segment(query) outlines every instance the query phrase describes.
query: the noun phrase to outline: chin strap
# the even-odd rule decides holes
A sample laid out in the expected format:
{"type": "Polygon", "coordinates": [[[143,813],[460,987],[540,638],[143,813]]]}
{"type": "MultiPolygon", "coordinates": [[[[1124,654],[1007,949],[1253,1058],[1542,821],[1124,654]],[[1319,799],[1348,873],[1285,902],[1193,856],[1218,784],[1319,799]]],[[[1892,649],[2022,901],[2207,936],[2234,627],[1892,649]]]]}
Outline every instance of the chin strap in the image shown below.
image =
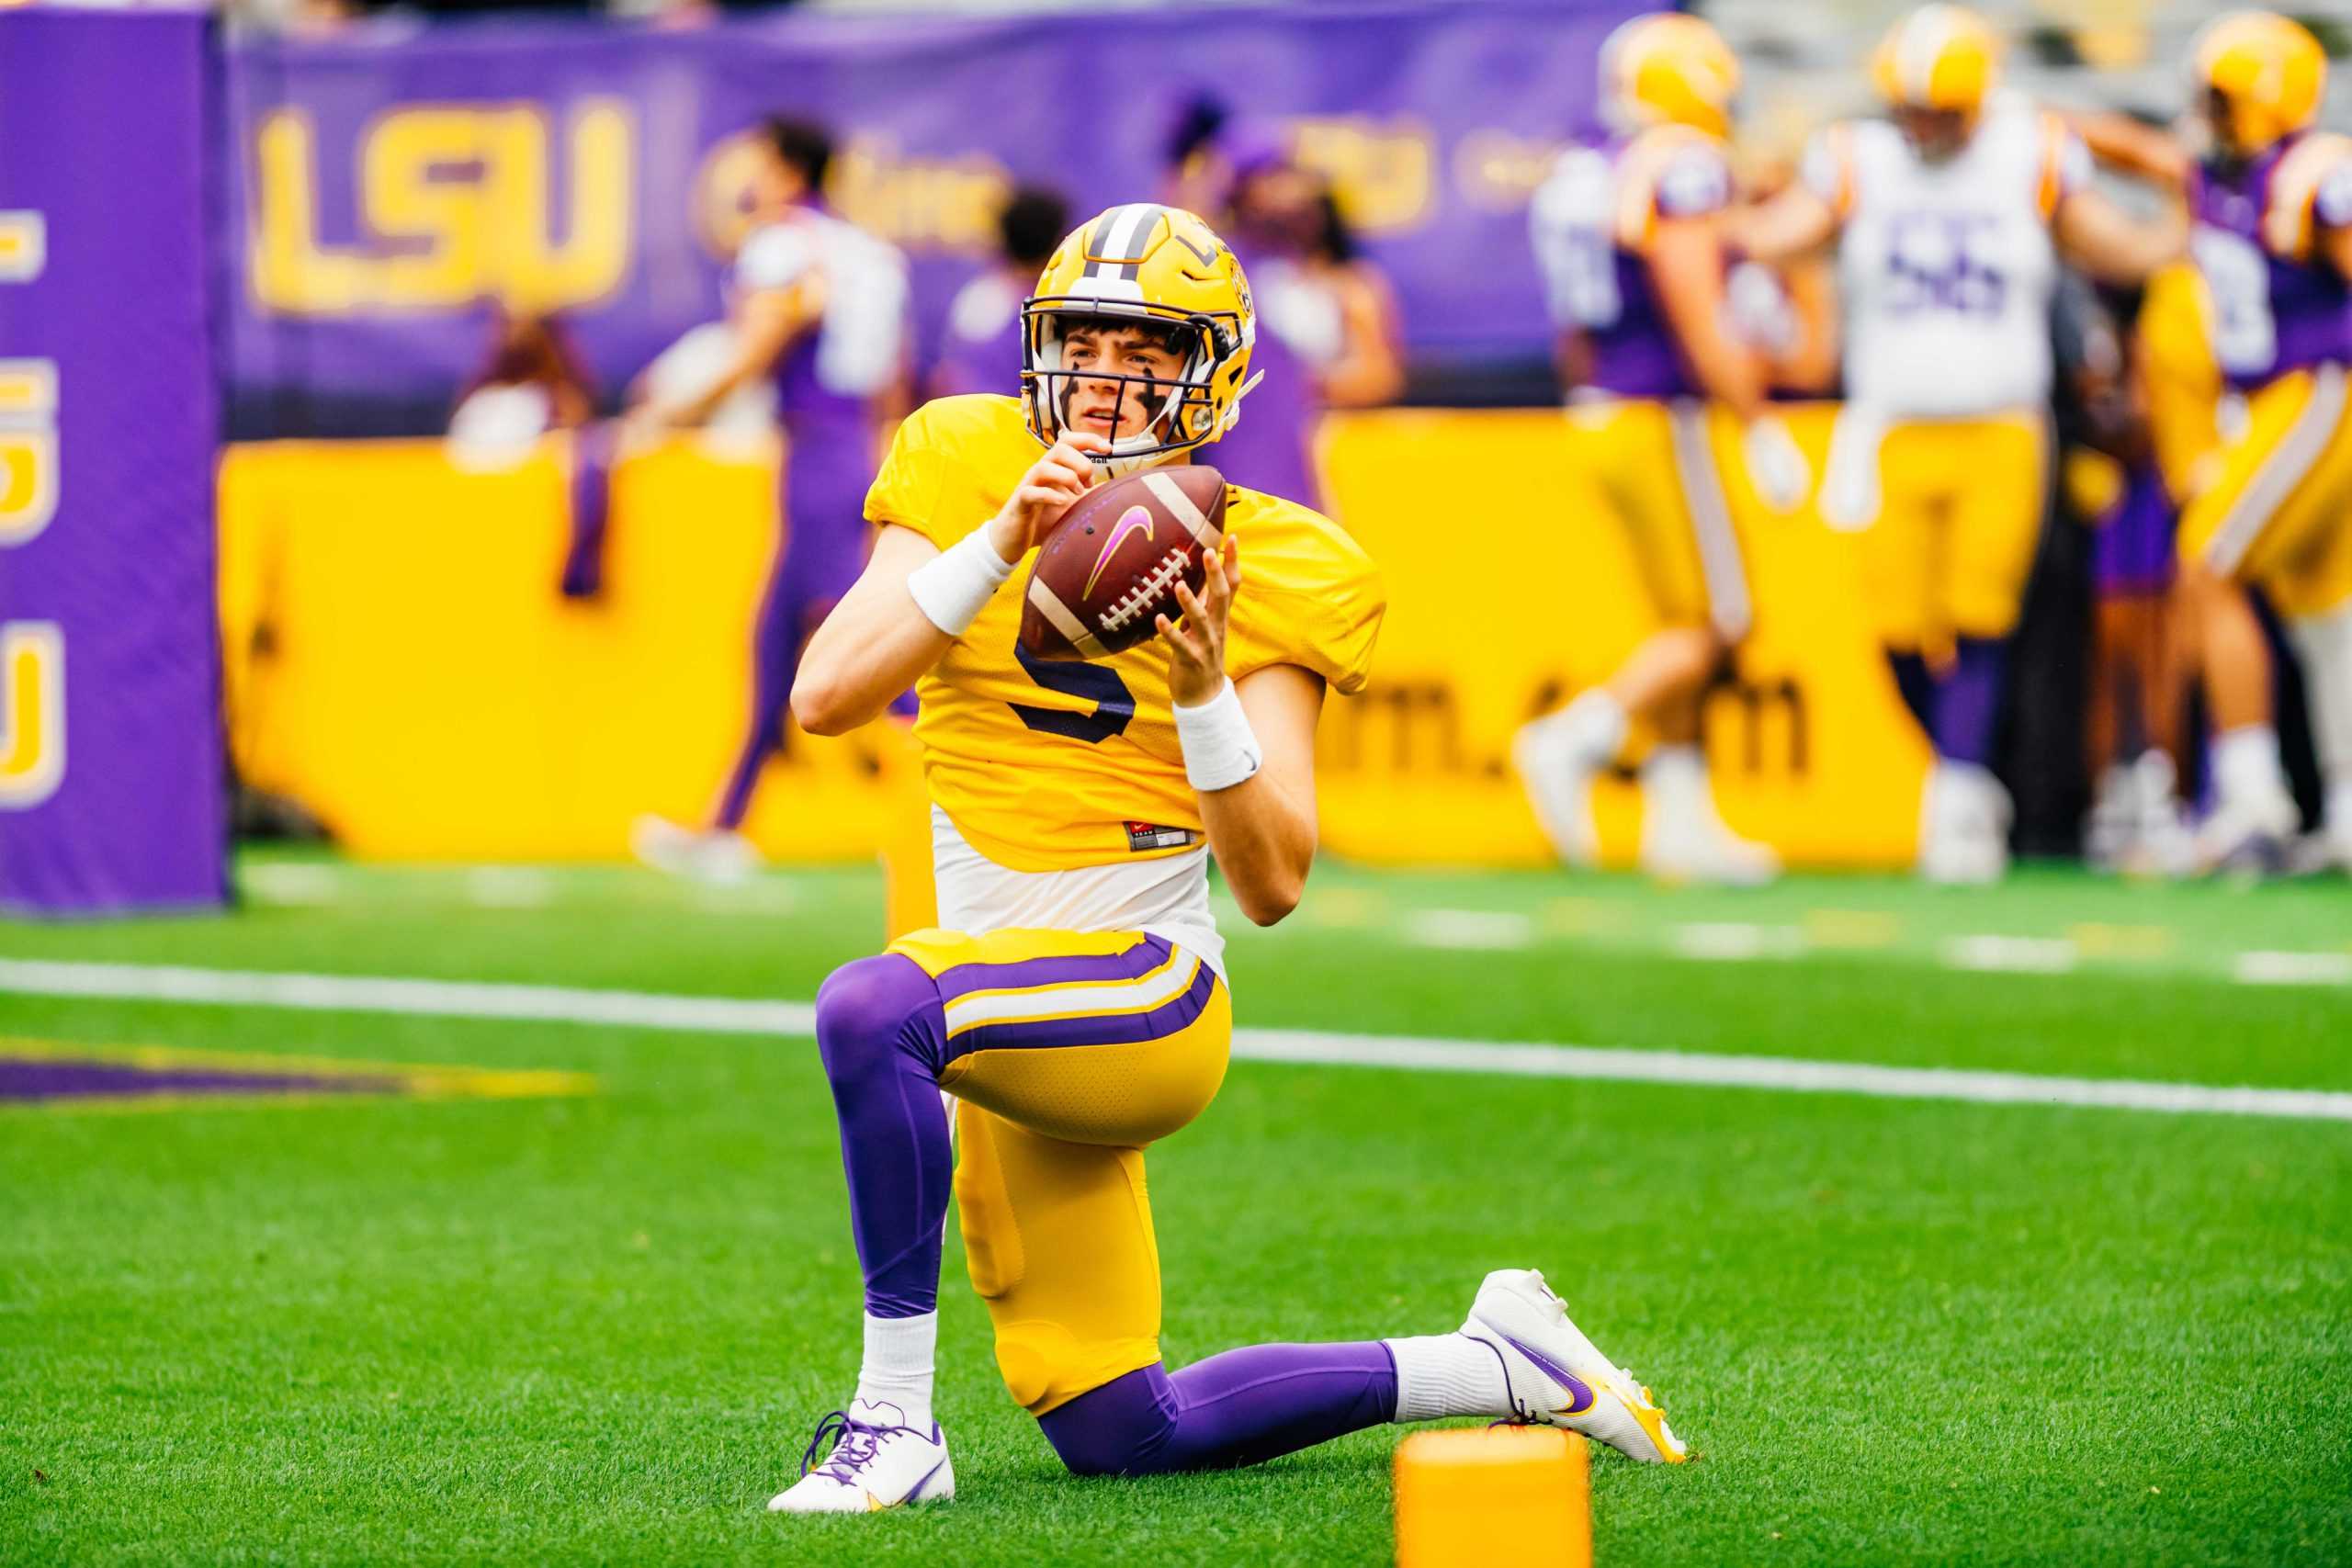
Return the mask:
{"type": "Polygon", "coordinates": [[[1246,397],[1262,379],[1265,372],[1261,369],[1249,377],[1236,391],[1218,427],[1216,434],[1220,436],[1231,431],[1238,423],[1241,403],[1246,397]]]}

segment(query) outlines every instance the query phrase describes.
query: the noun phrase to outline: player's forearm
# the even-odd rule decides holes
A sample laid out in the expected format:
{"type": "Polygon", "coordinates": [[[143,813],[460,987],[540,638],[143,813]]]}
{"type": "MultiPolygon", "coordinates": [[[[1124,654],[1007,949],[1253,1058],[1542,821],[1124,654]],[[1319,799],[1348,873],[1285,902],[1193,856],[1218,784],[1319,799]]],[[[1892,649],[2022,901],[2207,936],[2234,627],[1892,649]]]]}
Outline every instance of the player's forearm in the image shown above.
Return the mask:
{"type": "Polygon", "coordinates": [[[874,719],[936,662],[952,639],[931,624],[909,599],[901,615],[882,615],[869,608],[858,613],[844,600],[812,636],[795,679],[792,695],[794,716],[805,732],[824,737],[847,733],[874,719]]]}
{"type": "Polygon", "coordinates": [[[843,734],[870,721],[935,663],[954,639],[922,609],[909,582],[915,571],[942,554],[929,540],[909,529],[892,526],[883,528],[865,571],[812,636],[795,675],[791,702],[794,716],[807,734],[825,736],[843,734]]]}
{"type": "Polygon", "coordinates": [[[1832,208],[1808,188],[1793,185],[1762,205],[1737,210],[1728,220],[1725,237],[1732,248],[1751,260],[1769,265],[1784,264],[1820,249],[1837,235],[1839,221],[1832,208]]]}
{"type": "Polygon", "coordinates": [[[2144,125],[2126,116],[2101,111],[2061,110],[2060,118],[2085,143],[2094,158],[2102,164],[2178,190],[2186,186],[2190,170],[2188,156],[2177,138],[2157,128],[2144,125]]]}
{"type": "Polygon", "coordinates": [[[1316,849],[1317,825],[1312,802],[1300,802],[1279,774],[1263,771],[1240,784],[1198,795],[1207,836],[1227,886],[1245,916],[1259,926],[1272,926],[1291,912],[1302,897],[1316,849]]]}
{"type": "Polygon", "coordinates": [[[2127,285],[2139,283],[2185,254],[2190,227],[2185,202],[2168,198],[2154,221],[2135,220],[2092,191],[2082,191],[2071,196],[2060,209],[2057,235],[2062,252],[2069,261],[2101,282],[2127,285]]]}

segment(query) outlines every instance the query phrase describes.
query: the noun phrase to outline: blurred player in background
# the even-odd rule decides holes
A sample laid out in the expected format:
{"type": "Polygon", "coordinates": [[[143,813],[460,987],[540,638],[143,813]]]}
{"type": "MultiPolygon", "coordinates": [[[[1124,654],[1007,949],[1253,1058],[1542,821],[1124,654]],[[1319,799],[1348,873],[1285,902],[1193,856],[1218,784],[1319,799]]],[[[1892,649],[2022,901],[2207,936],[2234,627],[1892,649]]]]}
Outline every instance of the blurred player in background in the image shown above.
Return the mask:
{"type": "Polygon", "coordinates": [[[1566,1425],[1650,1461],[1685,1457],[1646,1390],[1594,1349],[1532,1270],[1488,1274],[1460,1333],[1353,1343],[1252,1346],[1169,1373],[1159,1360],[1160,1283],[1142,1151],[1204,1111],[1225,1072],[1232,1016],[1205,874],[1211,847],[1237,904],[1261,925],[1283,919],[1302,896],[1317,838],[1313,740],[1327,691],[1357,692],[1366,679],[1385,598],[1373,564],[1335,525],[1297,504],[1242,488],[1228,491],[1226,552],[1157,637],[1096,662],[1035,662],[1018,651],[1022,593],[1002,589],[1066,508],[1102,478],[1189,458],[1229,426],[1253,356],[1254,309],[1238,262],[1194,215],[1149,202],[1114,207],[1074,233],[1051,259],[1027,308],[1023,398],[976,395],[930,402],[903,423],[867,505],[881,531],[865,571],[812,641],[795,708],[812,733],[840,733],[865,722],[913,680],[933,809],[940,922],[833,973],[817,998],[817,1038],[835,1099],[865,1296],[864,1358],[854,1400],[820,1423],[797,1482],[769,1504],[774,1512],[856,1514],[953,1496],[956,1476],[933,1407],[937,1292],[952,1165],[943,1085],[958,1096],[953,1185],[973,1282],[989,1303],[1001,1375],[1073,1472],[1132,1475],[1250,1464],[1377,1423],[1481,1414],[1566,1425]]]}
{"type": "MultiPolygon", "coordinates": [[[[2352,141],[2313,128],[2325,86],[2325,51],[2301,25],[2268,12],[2237,12],[2210,22],[2192,45],[2191,74],[2201,120],[2202,156],[2121,120],[2086,120],[2103,155],[2187,189],[2197,221],[2190,251],[2206,292],[2211,350],[2224,386],[2243,402],[2243,419],[2215,419],[2216,447],[2198,476],[2180,525],[2181,563],[2208,663],[2248,637],[2239,584],[2259,585],[2281,617],[2302,664],[2313,738],[2326,789],[2322,840],[2337,862],[2352,865],[2352,410],[2346,385],[2352,331],[2352,141]]],[[[2245,677],[2267,666],[2249,654],[2234,660],[2242,679],[2214,689],[2216,808],[2200,833],[2209,860],[2275,865],[2300,820],[2285,780],[2267,684],[2245,677]]]]}
{"type": "MultiPolygon", "coordinates": [[[[1213,464],[1236,483],[1312,508],[1321,506],[1321,487],[1314,466],[1313,437],[1320,409],[1315,373],[1297,347],[1272,327],[1261,310],[1257,316],[1250,379],[1241,389],[1251,413],[1216,444],[1213,464]]],[[[1318,185],[1292,159],[1286,132],[1263,120],[1228,120],[1219,123],[1213,142],[1168,174],[1170,186],[1184,185],[1187,170],[1221,173],[1227,181],[1215,208],[1235,253],[1246,266],[1261,275],[1295,263],[1307,239],[1303,214],[1318,185]]]]}
{"type": "Polygon", "coordinates": [[[828,132],[809,123],[778,118],[760,128],[752,194],[756,225],[742,241],[735,261],[737,344],[728,367],[693,395],[640,409],[634,424],[644,434],[700,425],[748,382],[773,377],[787,445],[782,501],[783,543],[755,626],[752,704],[743,741],[707,824],[693,829],[653,816],[639,819],[631,841],[640,859],[660,868],[718,881],[741,877],[756,867],[759,856],[741,832],[763,765],[783,743],[789,696],[805,640],[860,571],[869,545],[862,508],[886,403],[904,374],[908,298],[904,260],[891,245],[830,213],[821,195],[833,148],[828,132]]]}
{"type": "Polygon", "coordinates": [[[1804,462],[1777,419],[1765,417],[1766,355],[1735,332],[1722,220],[1735,195],[1727,140],[1738,64],[1712,28],[1693,17],[1657,14],[1621,25],[1601,51],[1601,101],[1615,132],[1604,144],[1570,149],[1534,196],[1530,218],[1571,395],[1566,436],[1632,547],[1657,626],[1607,681],[1519,732],[1512,755],[1542,826],[1565,861],[1589,866],[1598,855],[1589,786],[1624,747],[1634,720],[1654,726],[1658,741],[1642,766],[1641,863],[1653,874],[1675,879],[1756,884],[1777,874],[1777,856],[1731,832],[1716,813],[1700,740],[1702,692],[1752,622],[1747,575],[1717,466],[1722,425],[1744,426],[1758,487],[1793,507],[1805,486],[1804,462]]]}
{"type": "Polygon", "coordinates": [[[984,392],[1006,393],[1018,387],[1022,355],[1023,307],[1046,261],[1069,227],[1067,202],[1057,193],[1034,186],[1013,189],[998,215],[1000,251],[995,263],[963,285],[950,304],[941,353],[926,383],[932,398],[984,392]]]}
{"type": "Polygon", "coordinates": [[[560,323],[535,313],[501,310],[494,318],[494,340],[489,361],[458,394],[447,433],[453,459],[467,467],[501,468],[522,459],[547,432],[582,427],[595,415],[595,390],[560,323]]]}
{"type": "MultiPolygon", "coordinates": [[[[2091,673],[2085,721],[2087,758],[2096,784],[2084,838],[2085,859],[2096,869],[2143,874],[2178,875],[2193,867],[2193,848],[2178,796],[2179,730],[2184,701],[2184,665],[2173,612],[2176,505],[2157,458],[2149,420],[2147,351],[2138,322],[2149,310],[2140,290],[2111,290],[2101,296],[2076,276],[2062,296],[2061,321],[2081,318],[2072,344],[2062,332],[2058,356],[2074,395],[2061,405],[2060,437],[2071,444],[2065,458],[2065,486],[2075,515],[2089,525],[2093,606],[2091,673]]],[[[2177,265],[2158,274],[2147,293],[2162,304],[2177,265]]]]}
{"type": "Polygon", "coordinates": [[[1257,203],[1279,202],[1276,211],[1259,220],[1254,226],[1279,227],[1290,239],[1258,265],[1258,302],[1265,325],[1306,366],[1319,404],[1326,408],[1366,408],[1393,402],[1404,389],[1402,331],[1395,291],[1379,267],[1363,256],[1329,183],[1303,170],[1292,170],[1283,180],[1260,182],[1252,193],[1257,203]]]}
{"type": "Polygon", "coordinates": [[[1893,119],[1835,125],[1808,150],[1802,179],[1742,227],[1747,249],[1760,259],[1792,258],[1835,241],[1838,248],[1846,395],[1823,484],[1822,512],[1834,525],[1864,530],[1864,582],[1898,686],[1937,752],[1922,801],[1919,870],[1932,881],[1986,882],[2007,872],[2010,800],[1989,767],[2006,668],[2005,646],[2018,621],[2045,512],[2052,367],[2049,317],[2059,254],[2105,282],[2135,283],[2179,252],[2183,219],[2142,225],[2090,188],[2087,151],[2057,119],[1996,90],[1998,41],[1980,17],[1955,6],[1932,5],[1910,14],[1882,42],[1871,72],[1893,119]]]}

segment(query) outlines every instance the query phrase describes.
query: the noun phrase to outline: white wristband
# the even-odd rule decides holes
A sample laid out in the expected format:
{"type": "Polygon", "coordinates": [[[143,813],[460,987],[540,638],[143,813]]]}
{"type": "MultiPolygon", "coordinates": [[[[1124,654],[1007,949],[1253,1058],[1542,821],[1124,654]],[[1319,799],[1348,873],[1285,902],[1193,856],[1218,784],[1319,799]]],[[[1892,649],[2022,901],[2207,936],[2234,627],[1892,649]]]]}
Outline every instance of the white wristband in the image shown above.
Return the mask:
{"type": "Polygon", "coordinates": [[[960,637],[1011,575],[1016,563],[1005,561],[996,553],[985,526],[977,529],[910,573],[906,582],[910,593],[925,616],[949,637],[960,637]]]}
{"type": "Polygon", "coordinates": [[[1230,678],[1207,702],[1197,706],[1175,705],[1172,711],[1190,784],[1195,791],[1204,793],[1226,789],[1245,782],[1259,771],[1263,754],[1230,678]]]}

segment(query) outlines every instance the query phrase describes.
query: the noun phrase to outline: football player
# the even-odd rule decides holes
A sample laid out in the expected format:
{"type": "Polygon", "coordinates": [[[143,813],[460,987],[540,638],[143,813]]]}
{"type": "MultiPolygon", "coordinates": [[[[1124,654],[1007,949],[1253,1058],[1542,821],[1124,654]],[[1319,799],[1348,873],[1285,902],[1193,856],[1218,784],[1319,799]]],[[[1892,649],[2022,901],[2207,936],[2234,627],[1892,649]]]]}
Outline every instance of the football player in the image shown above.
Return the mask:
{"type": "Polygon", "coordinates": [[[758,855],[740,831],[764,762],[783,744],[786,709],[803,645],[825,613],[858,575],[868,542],[858,507],[873,470],[880,409],[903,375],[908,294],[903,256],[889,243],[830,213],[820,193],[832,153],[829,135],[813,124],[778,119],[764,123],[757,135],[753,191],[759,224],[743,240],[735,261],[737,349],[730,362],[690,397],[648,404],[631,421],[639,434],[700,426],[744,384],[773,377],[788,446],[782,498],[784,540],[759,609],[754,637],[753,697],[743,739],[708,824],[699,831],[649,816],[634,825],[633,844],[640,858],[660,868],[724,881],[754,869],[758,855]]]}
{"type": "Polygon", "coordinates": [[[1684,1451],[1637,1381],[1598,1353],[1532,1270],[1490,1273],[1461,1332],[1360,1343],[1253,1346],[1170,1373],[1159,1359],[1160,1282],[1144,1173],[1146,1146],[1188,1124],[1213,1099],[1227,1066],[1231,1017],[1222,946],[1208,904],[1205,855],[1213,847],[1235,901],[1256,922],[1278,921],[1298,902],[1317,840],[1313,735],[1326,694],[1363,686],[1385,604],[1373,563],[1335,525],[1296,504],[1240,488],[1228,491],[1227,547],[1155,638],[1098,662],[1035,662],[1017,647],[1022,594],[1004,588],[1064,509],[1102,478],[1193,457],[1231,425],[1257,328],[1242,270],[1220,237],[1188,211],[1139,202],[1104,211],[1059,246],[1026,306],[1023,397],[973,395],[929,402],[904,423],[866,505],[879,531],[865,571],[811,641],[793,702],[805,728],[830,735],[863,724],[912,680],[933,811],[940,921],[831,975],[817,999],[817,1040],[835,1100],[865,1294],[864,1358],[853,1400],[820,1423],[798,1480],[769,1504],[781,1512],[859,1512],[951,1496],[956,1483],[933,1397],[937,1291],[952,1170],[943,1086],[956,1096],[955,1191],[972,1282],[989,1305],[1002,1378],[1073,1472],[1137,1474],[1253,1462],[1373,1424],[1477,1413],[1570,1426],[1649,1461],[1680,1460],[1684,1451]]]}
{"type": "Polygon", "coordinates": [[[960,288],[950,302],[940,355],[928,379],[929,396],[943,397],[982,391],[1006,391],[1017,387],[1021,359],[1022,308],[1032,284],[1069,228],[1068,204],[1057,192],[1040,186],[1022,186],[1010,192],[998,215],[999,255],[960,288]]]}
{"type": "Polygon", "coordinates": [[[1758,488],[1770,471],[1789,505],[1804,486],[1804,462],[1777,419],[1763,418],[1767,369],[1758,347],[1735,334],[1722,219],[1734,198],[1727,138],[1738,64],[1711,26],[1690,16],[1653,14],[1623,24],[1603,45],[1601,99],[1616,132],[1607,142],[1566,152],[1531,203],[1531,229],[1560,336],[1561,370],[1571,389],[1567,428],[1579,470],[1593,476],[1611,522],[1630,542],[1657,627],[1601,685],[1519,731],[1512,757],[1547,836],[1566,863],[1589,865],[1597,854],[1589,785],[1624,747],[1634,720],[1648,720],[1659,741],[1642,766],[1642,864],[1668,878],[1749,883],[1770,880],[1779,866],[1770,850],[1735,836],[1717,815],[1700,744],[1701,692],[1751,622],[1747,580],[1716,464],[1725,425],[1744,423],[1758,488]]]}
{"type": "Polygon", "coordinates": [[[1822,511],[1836,525],[1867,529],[1861,550],[1870,604],[1899,688],[1937,753],[1922,802],[1919,870],[1934,881],[1988,882],[2006,873],[2010,802],[1988,767],[2009,638],[2020,611],[2044,513],[2052,367],[2049,316],[2059,255],[2101,281],[2135,284],[2180,251],[2187,223],[2178,210],[2143,225],[2089,187],[2089,154],[2060,121],[1996,89],[1998,41],[1979,17],[1954,6],[1928,5],[1900,21],[1877,50],[1871,73],[1892,119],[1834,125],[1809,148],[1801,179],[1741,227],[1750,254],[1781,260],[1836,243],[1844,310],[1845,404],[1824,477],[1822,511]]]}
{"type": "MultiPolygon", "coordinates": [[[[2251,627],[2237,585],[2259,585],[2281,617],[2302,664],[2313,739],[2325,784],[2323,839],[2332,858],[2352,866],[2352,402],[2346,387],[2352,328],[2352,140],[2313,129],[2325,85],[2325,52],[2307,29],[2283,16],[2248,10],[2211,21],[2192,43],[2191,77],[2202,126],[2203,155],[2120,121],[2085,121],[2100,153],[2187,189],[2196,221],[2189,251],[2206,291],[2209,344],[2230,396],[2226,429],[2180,519],[2181,565],[2211,664],[2217,649],[2245,643],[2251,627]]],[[[2200,833],[2209,859],[2268,861],[2299,823],[2281,764],[2266,682],[2249,679],[2215,690],[2217,806],[2200,833]]],[[[2264,669],[2252,649],[2243,666],[2264,669]]]]}

